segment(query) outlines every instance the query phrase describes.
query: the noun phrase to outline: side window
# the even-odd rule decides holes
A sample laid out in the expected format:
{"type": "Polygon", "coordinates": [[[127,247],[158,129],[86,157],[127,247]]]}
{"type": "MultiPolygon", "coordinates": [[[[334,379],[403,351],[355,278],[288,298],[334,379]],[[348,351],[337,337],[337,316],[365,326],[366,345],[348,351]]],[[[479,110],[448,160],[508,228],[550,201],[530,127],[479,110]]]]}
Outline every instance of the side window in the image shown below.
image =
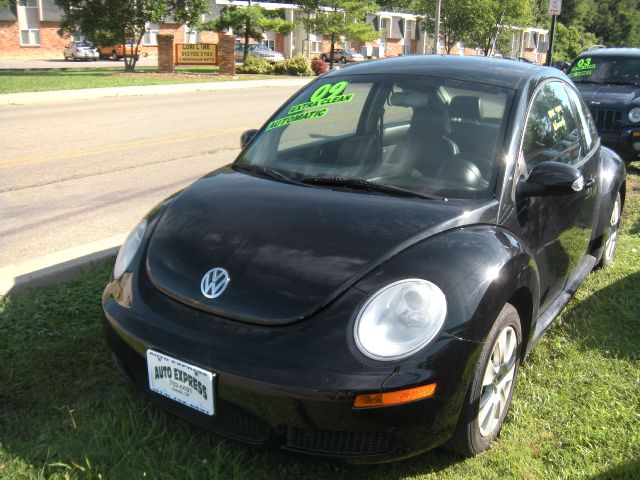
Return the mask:
{"type": "Polygon", "coordinates": [[[586,107],[576,91],[569,87],[566,88],[566,89],[579,119],[584,143],[584,148],[585,154],[591,151],[595,145],[598,137],[596,132],[595,126],[586,107]]]}
{"type": "Polygon", "coordinates": [[[578,122],[574,114],[566,91],[560,82],[547,82],[538,92],[532,102],[526,124],[522,148],[527,167],[530,172],[538,164],[545,161],[554,161],[571,164],[577,164],[582,159],[580,132],[578,122]]]}

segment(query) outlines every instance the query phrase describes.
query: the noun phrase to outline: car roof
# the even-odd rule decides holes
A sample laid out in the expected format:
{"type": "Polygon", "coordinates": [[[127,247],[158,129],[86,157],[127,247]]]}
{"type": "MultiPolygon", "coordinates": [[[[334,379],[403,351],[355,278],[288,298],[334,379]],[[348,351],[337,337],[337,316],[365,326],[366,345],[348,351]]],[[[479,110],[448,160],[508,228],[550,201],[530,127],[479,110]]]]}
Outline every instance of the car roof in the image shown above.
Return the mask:
{"type": "Polygon", "coordinates": [[[603,48],[595,50],[583,52],[576,58],[589,57],[604,57],[619,56],[623,57],[636,56],[640,56],[640,48],[628,48],[603,48]]]}
{"type": "Polygon", "coordinates": [[[539,66],[534,64],[506,59],[475,56],[440,55],[411,55],[362,63],[328,73],[326,76],[338,76],[347,74],[392,74],[417,75],[448,78],[514,89],[522,83],[535,76],[565,78],[564,74],[555,68],[539,66]]]}

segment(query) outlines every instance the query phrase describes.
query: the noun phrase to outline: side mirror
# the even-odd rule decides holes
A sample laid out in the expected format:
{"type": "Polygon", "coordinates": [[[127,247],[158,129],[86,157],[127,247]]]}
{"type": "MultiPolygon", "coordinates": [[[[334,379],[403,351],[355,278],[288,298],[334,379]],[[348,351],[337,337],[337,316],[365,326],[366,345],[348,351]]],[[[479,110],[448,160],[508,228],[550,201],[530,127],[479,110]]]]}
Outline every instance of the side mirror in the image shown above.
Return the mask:
{"type": "Polygon", "coordinates": [[[244,148],[252,139],[258,131],[257,129],[251,129],[242,133],[240,139],[241,147],[244,148]]]}
{"type": "Polygon", "coordinates": [[[517,186],[517,195],[522,198],[531,197],[538,197],[556,195],[567,195],[582,191],[585,186],[585,181],[580,171],[574,167],[570,165],[552,161],[547,161],[539,164],[533,169],[526,180],[520,180],[517,186]]]}

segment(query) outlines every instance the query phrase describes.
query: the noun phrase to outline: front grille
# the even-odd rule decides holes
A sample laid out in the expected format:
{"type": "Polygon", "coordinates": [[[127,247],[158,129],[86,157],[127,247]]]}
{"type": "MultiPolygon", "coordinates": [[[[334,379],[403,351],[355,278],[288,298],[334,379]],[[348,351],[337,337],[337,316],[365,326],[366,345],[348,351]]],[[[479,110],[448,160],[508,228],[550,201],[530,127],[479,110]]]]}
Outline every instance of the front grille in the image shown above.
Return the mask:
{"type": "Polygon", "coordinates": [[[343,431],[312,430],[295,427],[289,427],[287,431],[287,448],[313,453],[332,455],[368,455],[381,454],[391,451],[395,445],[395,439],[391,433],[375,431],[370,432],[364,431],[353,432],[343,431]]]}
{"type": "Polygon", "coordinates": [[[607,131],[617,131],[621,129],[622,123],[622,113],[621,111],[593,109],[592,107],[591,111],[597,128],[600,132],[607,131]]]}
{"type": "Polygon", "coordinates": [[[263,420],[250,413],[240,409],[232,404],[220,400],[217,404],[217,410],[216,414],[211,420],[209,427],[213,430],[220,433],[246,442],[255,443],[264,443],[268,439],[270,432],[268,424],[263,420]]]}

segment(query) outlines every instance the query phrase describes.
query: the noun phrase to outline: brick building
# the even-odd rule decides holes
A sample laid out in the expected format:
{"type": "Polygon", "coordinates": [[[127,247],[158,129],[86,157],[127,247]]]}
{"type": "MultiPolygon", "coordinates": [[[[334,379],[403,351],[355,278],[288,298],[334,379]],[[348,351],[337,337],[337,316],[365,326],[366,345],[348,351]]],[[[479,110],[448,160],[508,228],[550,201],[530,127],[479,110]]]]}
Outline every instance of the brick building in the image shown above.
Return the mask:
{"type": "MultiPolygon", "coordinates": [[[[24,59],[28,58],[47,59],[63,59],[63,48],[71,41],[83,39],[81,35],[61,37],[58,33],[61,25],[62,10],[56,6],[54,0],[18,0],[15,9],[7,7],[0,7],[0,59],[24,59]]],[[[175,23],[168,22],[161,24],[149,24],[145,35],[142,41],[142,54],[157,55],[157,33],[169,33],[174,35],[177,43],[217,42],[218,34],[214,32],[199,32],[190,30],[187,26],[175,23]]],[[[209,18],[216,14],[213,8],[212,13],[203,19],[209,18]]]]}
{"type": "MultiPolygon", "coordinates": [[[[63,13],[53,0],[18,0],[16,8],[0,7],[0,59],[36,58],[41,59],[63,59],[62,49],[71,41],[71,37],[62,38],[58,33],[63,13]]],[[[370,13],[366,18],[380,34],[380,38],[371,42],[359,43],[339,42],[339,46],[361,50],[364,55],[370,58],[377,58],[413,54],[435,53],[433,38],[420,29],[417,16],[409,13],[389,12],[370,13]]],[[[285,19],[299,25],[289,34],[283,36],[276,32],[266,32],[261,39],[252,40],[264,44],[288,57],[301,54],[313,57],[330,50],[329,41],[320,35],[305,30],[302,23],[305,15],[297,5],[280,3],[252,2],[271,10],[281,10],[285,19]]],[[[214,32],[199,32],[169,20],[161,24],[149,24],[141,44],[143,55],[157,55],[157,34],[162,33],[174,35],[175,43],[217,42],[218,34],[214,32]]],[[[542,29],[510,27],[512,37],[511,52],[501,52],[513,57],[523,57],[538,63],[543,60],[547,31],[542,29]]],[[[211,0],[211,11],[203,19],[216,18],[221,10],[232,4],[239,6],[247,5],[247,0],[211,0]]],[[[452,53],[462,55],[475,55],[480,53],[476,50],[457,44],[452,53]]],[[[74,35],[76,40],[82,39],[82,35],[74,35]]]]}

